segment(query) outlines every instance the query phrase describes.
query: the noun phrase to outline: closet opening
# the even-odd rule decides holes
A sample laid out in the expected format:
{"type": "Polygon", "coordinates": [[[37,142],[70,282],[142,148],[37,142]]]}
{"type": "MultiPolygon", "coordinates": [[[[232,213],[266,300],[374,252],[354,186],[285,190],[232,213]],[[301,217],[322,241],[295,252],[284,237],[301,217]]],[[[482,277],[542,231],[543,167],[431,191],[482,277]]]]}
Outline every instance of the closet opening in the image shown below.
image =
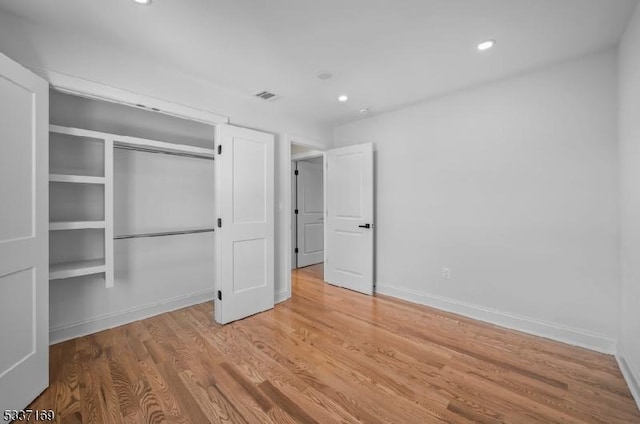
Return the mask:
{"type": "MultiPolygon", "coordinates": [[[[142,108],[72,95],[51,89],[50,94],[50,199],[50,342],[54,343],[152,315],[167,310],[212,300],[215,292],[215,243],[216,211],[214,186],[215,126],[142,108]]],[[[209,302],[211,314],[213,318],[213,302],[209,302]]]]}

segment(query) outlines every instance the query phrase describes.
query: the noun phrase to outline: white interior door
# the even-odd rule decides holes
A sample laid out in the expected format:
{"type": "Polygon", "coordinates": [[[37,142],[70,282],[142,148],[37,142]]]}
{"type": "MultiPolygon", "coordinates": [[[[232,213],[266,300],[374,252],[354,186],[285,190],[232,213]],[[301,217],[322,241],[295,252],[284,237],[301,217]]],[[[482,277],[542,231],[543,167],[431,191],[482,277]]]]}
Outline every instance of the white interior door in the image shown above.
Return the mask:
{"type": "Polygon", "coordinates": [[[297,264],[299,268],[323,262],[324,258],[324,218],[323,169],[322,157],[316,159],[297,162],[297,201],[296,206],[297,214],[297,264]]]}
{"type": "Polygon", "coordinates": [[[48,193],[48,83],[0,53],[0,412],[23,409],[48,386],[48,193]]]}
{"type": "Polygon", "coordinates": [[[227,323],[273,308],[274,302],[274,135],[229,125],[220,125],[218,129],[218,155],[216,159],[216,200],[219,222],[216,230],[217,268],[216,274],[218,291],[215,303],[215,320],[220,323],[227,323]]]}
{"type": "Polygon", "coordinates": [[[370,143],[330,150],[326,153],[327,171],[326,179],[327,185],[326,194],[327,200],[325,280],[332,284],[367,294],[373,294],[374,252],[374,194],[373,147],[370,143]]]}

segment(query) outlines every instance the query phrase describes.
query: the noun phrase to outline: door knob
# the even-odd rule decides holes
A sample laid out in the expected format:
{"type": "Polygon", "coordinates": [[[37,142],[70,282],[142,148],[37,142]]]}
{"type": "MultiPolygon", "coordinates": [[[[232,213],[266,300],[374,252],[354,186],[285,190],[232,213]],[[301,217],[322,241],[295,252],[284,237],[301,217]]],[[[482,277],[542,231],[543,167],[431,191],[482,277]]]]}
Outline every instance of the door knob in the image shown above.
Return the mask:
{"type": "Polygon", "coordinates": [[[367,223],[368,224],[360,225],[359,226],[360,228],[364,228],[368,229],[371,228],[371,225],[367,223]]]}

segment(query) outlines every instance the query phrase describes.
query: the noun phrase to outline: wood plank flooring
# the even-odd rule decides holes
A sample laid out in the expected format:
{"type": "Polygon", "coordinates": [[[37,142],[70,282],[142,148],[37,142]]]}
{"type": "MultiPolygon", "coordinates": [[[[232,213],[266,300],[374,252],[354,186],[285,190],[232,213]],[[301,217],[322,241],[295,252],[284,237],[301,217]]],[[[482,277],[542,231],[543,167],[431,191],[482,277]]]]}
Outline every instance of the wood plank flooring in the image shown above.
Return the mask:
{"type": "Polygon", "coordinates": [[[269,311],[223,327],[214,323],[211,303],[194,306],[60,344],[51,347],[51,386],[30,407],[56,410],[59,423],[426,423],[640,423],[640,415],[613,357],[519,333],[384,296],[368,297],[322,283],[322,268],[315,266],[293,272],[293,298],[269,311]]]}

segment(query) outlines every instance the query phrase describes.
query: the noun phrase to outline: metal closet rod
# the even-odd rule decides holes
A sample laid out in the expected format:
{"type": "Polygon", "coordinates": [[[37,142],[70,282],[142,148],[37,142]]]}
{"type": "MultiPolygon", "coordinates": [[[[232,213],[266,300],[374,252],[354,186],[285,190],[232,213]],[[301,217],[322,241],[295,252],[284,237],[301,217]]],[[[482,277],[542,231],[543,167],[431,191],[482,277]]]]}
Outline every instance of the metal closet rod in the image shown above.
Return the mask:
{"type": "Polygon", "coordinates": [[[214,156],[201,155],[193,153],[175,152],[154,149],[139,147],[128,146],[124,145],[114,144],[114,148],[118,149],[138,151],[148,153],[154,153],[194,158],[210,160],[214,160],[214,156]]]}
{"type": "Polygon", "coordinates": [[[181,235],[201,233],[214,232],[214,228],[208,228],[204,229],[187,230],[179,231],[162,232],[152,233],[147,233],[126,235],[122,235],[114,236],[114,240],[131,239],[138,238],[161,237],[166,236],[181,235]]]}

